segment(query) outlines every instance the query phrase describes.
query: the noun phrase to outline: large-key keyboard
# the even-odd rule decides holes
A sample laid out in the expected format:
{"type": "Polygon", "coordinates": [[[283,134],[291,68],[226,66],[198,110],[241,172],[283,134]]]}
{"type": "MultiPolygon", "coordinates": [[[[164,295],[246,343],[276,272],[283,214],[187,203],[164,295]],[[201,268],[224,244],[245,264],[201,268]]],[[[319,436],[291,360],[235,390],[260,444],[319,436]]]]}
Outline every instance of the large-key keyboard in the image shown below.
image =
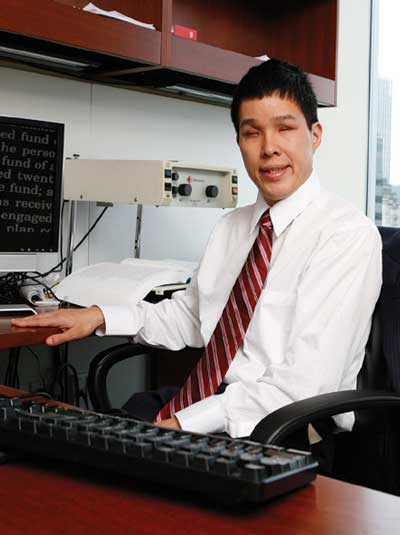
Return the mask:
{"type": "Polygon", "coordinates": [[[71,461],[122,474],[127,477],[155,482],[206,494],[211,498],[227,503],[250,502],[261,502],[305,485],[314,479],[317,465],[310,453],[243,440],[171,430],[137,420],[60,407],[19,398],[0,397],[0,449],[11,452],[21,451],[43,457],[71,461]]]}

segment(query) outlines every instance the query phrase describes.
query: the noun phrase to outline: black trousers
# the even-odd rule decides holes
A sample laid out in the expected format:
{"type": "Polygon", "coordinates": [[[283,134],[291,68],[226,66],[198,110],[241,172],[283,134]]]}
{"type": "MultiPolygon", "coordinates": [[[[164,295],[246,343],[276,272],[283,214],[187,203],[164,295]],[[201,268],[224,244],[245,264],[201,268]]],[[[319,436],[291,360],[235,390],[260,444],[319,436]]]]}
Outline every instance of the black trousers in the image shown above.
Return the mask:
{"type": "Polygon", "coordinates": [[[156,390],[138,393],[133,394],[121,408],[134,418],[140,420],[152,422],[165,404],[167,403],[179,392],[180,388],[175,386],[165,386],[167,387],[162,387],[156,390]]]}
{"type": "MultiPolygon", "coordinates": [[[[168,403],[179,391],[181,387],[175,386],[165,386],[155,390],[133,394],[122,407],[122,409],[135,419],[152,422],[164,405],[168,403]]],[[[216,392],[216,394],[220,394],[224,392],[227,386],[225,383],[221,383],[216,392]]]]}

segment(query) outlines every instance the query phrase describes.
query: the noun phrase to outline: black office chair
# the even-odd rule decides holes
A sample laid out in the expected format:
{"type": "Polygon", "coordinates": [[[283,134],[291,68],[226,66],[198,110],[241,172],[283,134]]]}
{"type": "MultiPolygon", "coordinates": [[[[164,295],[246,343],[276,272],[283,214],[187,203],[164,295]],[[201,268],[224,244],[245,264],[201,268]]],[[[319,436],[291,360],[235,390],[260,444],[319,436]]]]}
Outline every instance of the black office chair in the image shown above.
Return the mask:
{"type": "MultiPolygon", "coordinates": [[[[398,420],[400,404],[400,283],[397,279],[397,270],[400,278],[400,230],[390,228],[380,228],[383,242],[383,287],[375,310],[364,362],[357,381],[357,390],[328,393],[290,404],[266,416],[256,427],[251,436],[251,440],[278,445],[291,446],[293,438],[306,430],[310,422],[317,430],[324,429],[323,440],[331,443],[335,451],[333,465],[322,469],[323,474],[372,488],[400,495],[400,426],[398,420]],[[339,432],[332,424],[332,416],[351,411],[355,411],[355,423],[352,432],[339,432]]],[[[145,354],[150,355],[156,370],[160,349],[139,345],[123,344],[99,354],[91,362],[88,378],[88,390],[94,409],[100,412],[111,410],[111,405],[107,392],[107,374],[116,363],[131,357],[145,354]]],[[[179,382],[183,383],[185,377],[200,355],[200,350],[187,349],[180,351],[179,360],[186,368],[179,382]]]]}

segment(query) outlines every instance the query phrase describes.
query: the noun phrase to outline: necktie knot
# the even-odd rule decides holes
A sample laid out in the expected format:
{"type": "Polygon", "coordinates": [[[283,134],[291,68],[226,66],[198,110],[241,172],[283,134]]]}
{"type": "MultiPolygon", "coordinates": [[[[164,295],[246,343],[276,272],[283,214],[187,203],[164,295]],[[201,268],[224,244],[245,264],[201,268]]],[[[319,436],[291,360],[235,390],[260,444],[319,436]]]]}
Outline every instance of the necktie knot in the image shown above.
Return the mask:
{"type": "Polygon", "coordinates": [[[272,227],[272,222],[270,216],[270,211],[268,208],[263,214],[260,221],[260,225],[265,228],[271,229],[272,227]]]}

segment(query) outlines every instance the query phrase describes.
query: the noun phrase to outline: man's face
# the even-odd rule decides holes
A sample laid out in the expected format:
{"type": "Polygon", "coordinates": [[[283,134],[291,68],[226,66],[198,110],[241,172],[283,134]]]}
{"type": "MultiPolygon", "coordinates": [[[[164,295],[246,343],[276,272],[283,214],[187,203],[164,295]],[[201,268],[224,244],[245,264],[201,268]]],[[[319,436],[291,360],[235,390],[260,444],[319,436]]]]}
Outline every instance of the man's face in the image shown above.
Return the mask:
{"type": "Polygon", "coordinates": [[[281,98],[277,93],[267,97],[243,100],[240,106],[238,142],[247,172],[263,196],[267,203],[271,206],[280,200],[288,197],[304,183],[310,175],[312,170],[313,155],[321,141],[322,129],[320,123],[314,123],[310,132],[306,120],[300,108],[294,101],[281,98]]]}

